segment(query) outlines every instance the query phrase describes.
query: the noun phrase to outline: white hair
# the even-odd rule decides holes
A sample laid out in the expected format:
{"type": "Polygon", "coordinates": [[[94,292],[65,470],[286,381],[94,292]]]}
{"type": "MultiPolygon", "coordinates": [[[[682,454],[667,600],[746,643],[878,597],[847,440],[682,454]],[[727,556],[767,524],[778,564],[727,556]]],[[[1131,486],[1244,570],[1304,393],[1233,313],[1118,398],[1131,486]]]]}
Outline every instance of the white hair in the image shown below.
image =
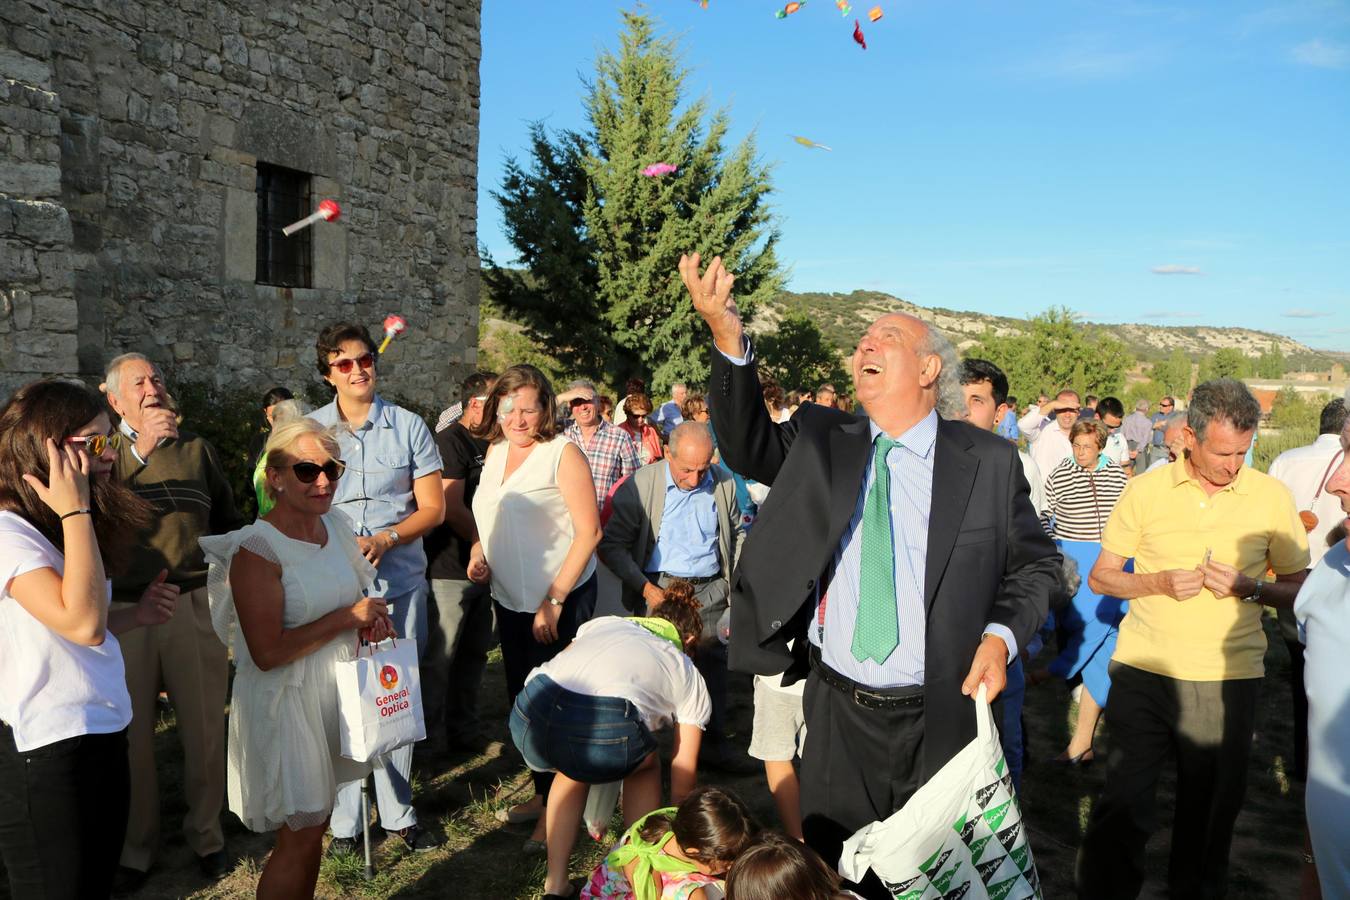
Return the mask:
{"type": "Polygon", "coordinates": [[[131,362],[140,361],[149,364],[162,381],[163,373],[159,366],[142,353],[136,352],[128,352],[115,357],[108,363],[105,374],[104,384],[107,394],[116,394],[120,387],[120,372],[124,365],[131,362]]]}
{"type": "Polygon", "coordinates": [[[948,340],[929,323],[925,328],[923,338],[917,350],[919,356],[937,355],[941,362],[941,368],[936,385],[936,409],[940,417],[947,419],[962,419],[965,414],[965,403],[960,381],[960,363],[956,352],[948,340]]]}

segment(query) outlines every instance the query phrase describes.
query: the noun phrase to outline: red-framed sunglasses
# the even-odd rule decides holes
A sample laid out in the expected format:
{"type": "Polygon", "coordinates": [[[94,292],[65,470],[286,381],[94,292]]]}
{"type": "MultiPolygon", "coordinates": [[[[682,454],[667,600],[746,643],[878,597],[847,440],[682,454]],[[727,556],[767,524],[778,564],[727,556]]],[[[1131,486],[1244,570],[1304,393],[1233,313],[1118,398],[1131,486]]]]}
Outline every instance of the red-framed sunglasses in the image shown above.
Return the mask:
{"type": "Polygon", "coordinates": [[[375,358],[372,353],[368,352],[354,359],[343,359],[334,361],[330,363],[330,367],[343,374],[351,373],[354,364],[365,370],[373,369],[375,358]]]}

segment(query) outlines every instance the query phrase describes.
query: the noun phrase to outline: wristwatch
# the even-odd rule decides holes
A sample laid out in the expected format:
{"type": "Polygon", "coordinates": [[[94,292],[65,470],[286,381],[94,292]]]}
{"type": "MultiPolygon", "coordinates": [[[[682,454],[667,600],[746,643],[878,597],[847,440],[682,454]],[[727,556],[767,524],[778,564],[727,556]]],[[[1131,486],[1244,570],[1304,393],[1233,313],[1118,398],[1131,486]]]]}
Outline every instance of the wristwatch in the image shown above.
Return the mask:
{"type": "Polygon", "coordinates": [[[1262,594],[1263,582],[1257,579],[1253,591],[1249,594],[1240,598],[1243,603],[1255,603],[1259,602],[1262,594]]]}
{"type": "Polygon", "coordinates": [[[390,537],[392,542],[392,546],[397,546],[400,542],[400,537],[397,531],[393,529],[387,529],[386,532],[390,537]]]}
{"type": "Polygon", "coordinates": [[[565,601],[561,599],[556,598],[550,595],[549,594],[546,598],[550,605],[561,608],[563,606],[565,601]]]}

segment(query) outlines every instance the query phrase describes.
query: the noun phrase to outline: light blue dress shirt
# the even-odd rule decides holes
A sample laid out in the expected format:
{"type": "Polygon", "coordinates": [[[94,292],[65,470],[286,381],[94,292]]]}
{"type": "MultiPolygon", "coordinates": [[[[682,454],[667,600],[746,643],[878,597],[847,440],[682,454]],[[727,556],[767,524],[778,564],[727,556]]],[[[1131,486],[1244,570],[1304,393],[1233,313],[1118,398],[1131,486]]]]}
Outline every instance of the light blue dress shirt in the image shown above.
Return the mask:
{"type": "Polygon", "coordinates": [[[657,542],[644,570],[653,573],[665,572],[674,575],[689,577],[712,577],[721,571],[718,553],[717,508],[713,490],[714,480],[710,469],[692,491],[681,490],[674,482],[669,465],[665,463],[665,502],[657,542]]]}
{"type": "MultiPolygon", "coordinates": [[[[341,449],[341,458],[347,467],[335,490],[333,508],[342,512],[351,522],[356,536],[371,536],[396,526],[417,509],[412,485],[417,478],[441,471],[441,458],[430,430],[418,415],[382,400],[377,394],[364,424],[353,431],[341,418],[335,401],[309,414],[312,419],[333,429],[341,449]]],[[[380,579],[388,582],[386,597],[397,597],[411,592],[426,580],[426,558],[422,539],[401,541],[382,556],[377,570],[380,579]]]]}

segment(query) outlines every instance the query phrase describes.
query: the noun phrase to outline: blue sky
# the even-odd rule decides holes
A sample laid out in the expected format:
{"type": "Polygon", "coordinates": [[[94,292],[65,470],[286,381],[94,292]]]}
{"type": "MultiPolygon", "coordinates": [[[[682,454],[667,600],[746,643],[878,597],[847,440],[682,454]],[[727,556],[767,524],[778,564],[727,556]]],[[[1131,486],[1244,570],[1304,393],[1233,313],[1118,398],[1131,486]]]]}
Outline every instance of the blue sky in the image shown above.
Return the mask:
{"type": "MultiPolygon", "coordinates": [[[[771,164],[789,288],[801,291],[882,290],[923,305],[1022,317],[1061,304],[1092,320],[1251,327],[1281,333],[1317,347],[1350,351],[1350,0],[1188,3],[883,0],[884,19],[869,24],[864,1],[844,20],[831,0],[812,0],[786,20],[774,18],[775,0],[711,0],[706,11],[694,0],[648,0],[664,34],[679,37],[689,75],[685,94],[730,110],[733,142],[754,131],[760,156],[771,164]],[[797,146],[788,135],[801,134],[834,148],[831,153],[797,146]],[[854,18],[861,18],[869,47],[863,52],[851,39],[854,18]]],[[[500,263],[513,259],[489,191],[499,186],[507,156],[524,155],[528,122],[539,118],[556,128],[584,128],[582,77],[590,77],[597,49],[616,49],[622,4],[603,0],[484,0],[478,236],[500,263]]]]}

